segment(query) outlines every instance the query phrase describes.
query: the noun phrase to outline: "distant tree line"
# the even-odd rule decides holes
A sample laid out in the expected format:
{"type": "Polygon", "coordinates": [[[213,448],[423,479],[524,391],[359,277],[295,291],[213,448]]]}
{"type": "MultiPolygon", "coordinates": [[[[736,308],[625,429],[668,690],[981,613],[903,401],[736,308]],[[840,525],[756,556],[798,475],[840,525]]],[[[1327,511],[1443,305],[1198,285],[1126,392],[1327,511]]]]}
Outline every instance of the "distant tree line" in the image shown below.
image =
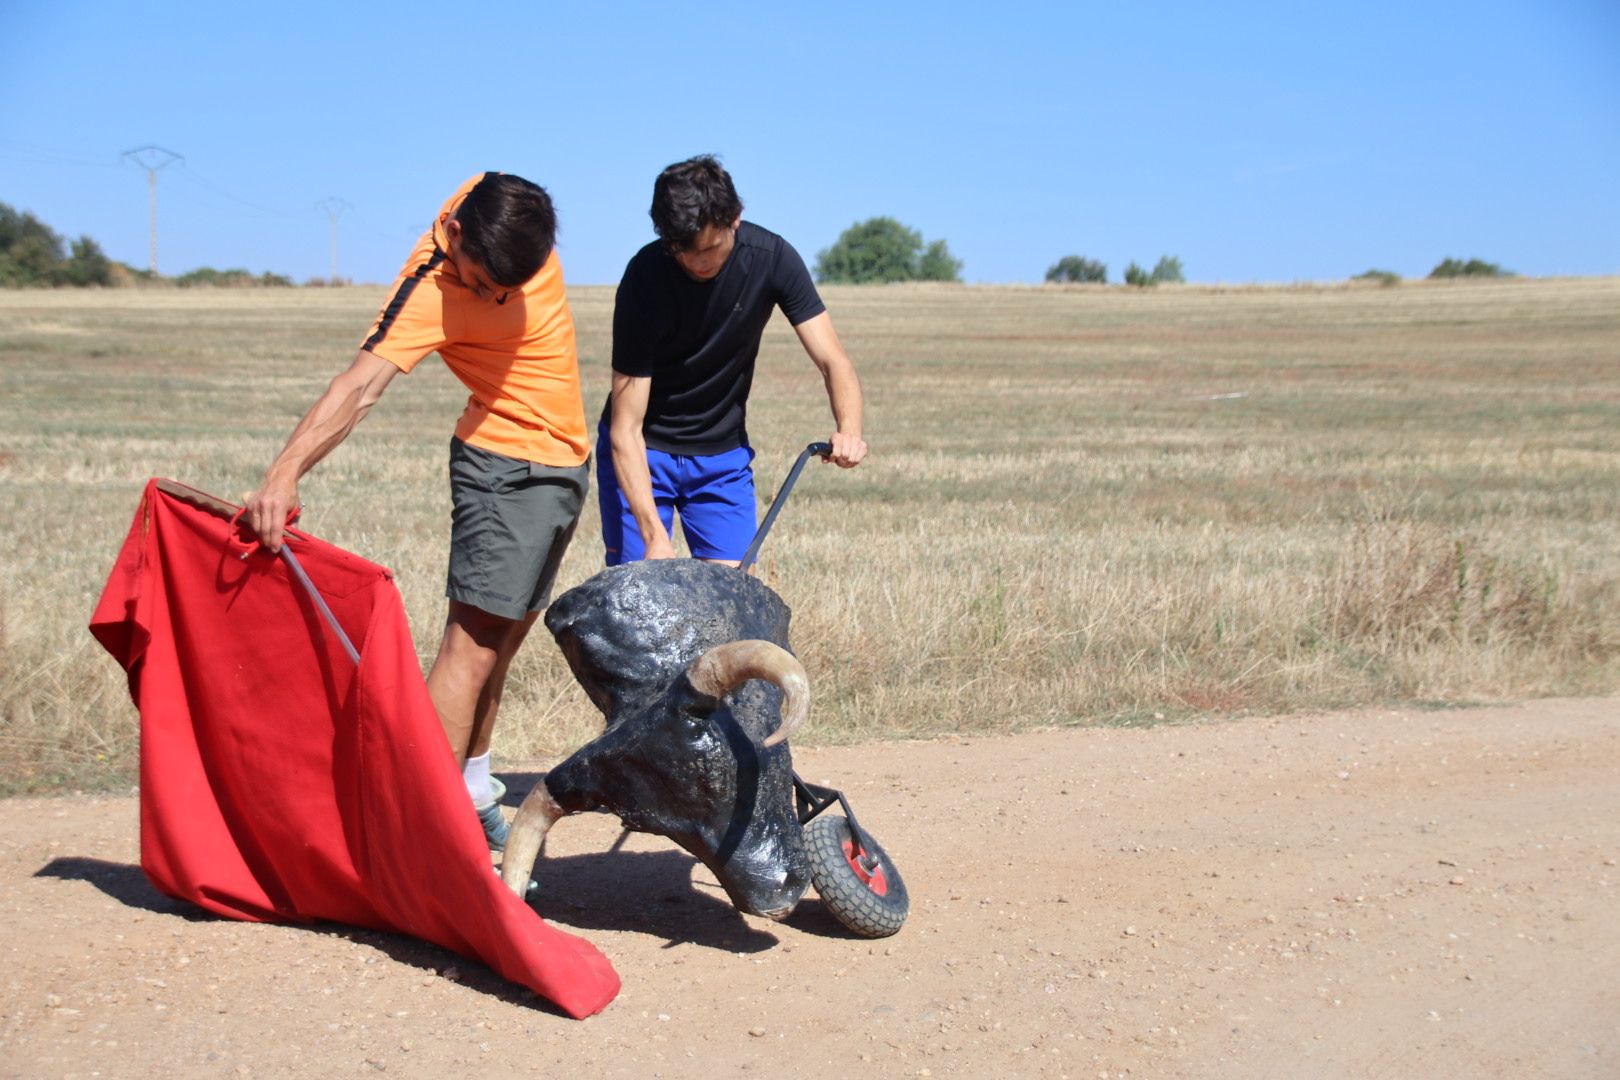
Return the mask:
{"type": "MultiPolygon", "coordinates": [[[[1066,255],[1047,269],[1044,279],[1050,283],[1107,283],[1107,266],[1100,261],[1079,255],[1066,255]]],[[[1182,261],[1177,256],[1165,255],[1148,271],[1133,261],[1124,272],[1124,284],[1140,287],[1149,287],[1164,283],[1185,283],[1182,261]]],[[[1469,278],[1481,277],[1494,278],[1514,276],[1512,272],[1495,263],[1476,258],[1462,259],[1448,257],[1442,260],[1428,275],[1428,279],[1469,278]]],[[[1401,275],[1386,269],[1373,268],[1356,275],[1351,280],[1366,281],[1388,286],[1400,284],[1401,275]]]]}
{"type": "Polygon", "coordinates": [[[1431,279],[1438,279],[1464,277],[1496,277],[1513,276],[1511,271],[1506,270],[1499,265],[1476,258],[1464,260],[1449,257],[1442,260],[1427,276],[1431,279]]]}
{"type": "Polygon", "coordinates": [[[1107,266],[1102,262],[1077,255],[1069,255],[1062,258],[1047,270],[1045,277],[1046,282],[1075,283],[1093,283],[1102,284],[1107,282],[1107,266]]]}
{"type": "Polygon", "coordinates": [[[246,269],[238,268],[219,270],[209,267],[203,267],[188,272],[173,279],[175,284],[183,287],[200,286],[223,287],[242,287],[263,286],[286,287],[294,285],[292,278],[267,271],[256,276],[246,269]]]}
{"type": "MultiPolygon", "coordinates": [[[[1512,272],[1495,263],[1476,258],[1462,259],[1447,257],[1435,266],[1427,276],[1429,280],[1474,277],[1496,278],[1516,276],[1512,272]]],[[[1351,280],[1374,282],[1386,286],[1392,286],[1400,283],[1402,279],[1400,275],[1390,270],[1373,268],[1356,275],[1351,280]]]]}
{"type": "MultiPolygon", "coordinates": [[[[1077,255],[1070,255],[1062,258],[1046,270],[1045,281],[1056,283],[1090,283],[1105,284],[1107,280],[1107,266],[1100,261],[1077,255]]],[[[1176,256],[1164,255],[1149,272],[1132,261],[1125,271],[1124,280],[1128,286],[1149,287],[1163,283],[1185,283],[1182,261],[1176,256]]]]}
{"type": "MultiPolygon", "coordinates": [[[[288,277],[270,272],[255,275],[242,268],[219,270],[206,266],[169,279],[109,259],[96,241],[86,235],[68,242],[30,212],[17,210],[0,202],[0,287],[81,286],[114,286],[145,282],[166,282],[183,287],[201,286],[232,287],[292,286],[294,282],[288,277]]],[[[327,285],[325,280],[311,279],[309,285],[327,285]]]]}

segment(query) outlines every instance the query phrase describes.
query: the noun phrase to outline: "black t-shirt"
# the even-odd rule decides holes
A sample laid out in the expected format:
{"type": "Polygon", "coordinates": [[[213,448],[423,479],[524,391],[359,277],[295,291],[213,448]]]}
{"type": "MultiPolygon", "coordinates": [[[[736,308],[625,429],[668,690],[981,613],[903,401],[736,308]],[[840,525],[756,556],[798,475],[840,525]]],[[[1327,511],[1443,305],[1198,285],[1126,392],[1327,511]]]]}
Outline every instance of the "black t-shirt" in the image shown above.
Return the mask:
{"type": "MultiPolygon", "coordinates": [[[[734,249],[717,277],[699,282],[684,271],[659,241],[648,244],[630,260],[617,291],[613,325],[613,370],[623,375],[652,378],[643,432],[648,446],[668,453],[699,455],[722,453],[746,444],[746,405],[762,335],[776,305],[794,327],[826,310],[801,257],[784,238],[746,221],[736,231],[734,249]]],[[[610,421],[611,399],[603,412],[604,423],[610,421]]]]}

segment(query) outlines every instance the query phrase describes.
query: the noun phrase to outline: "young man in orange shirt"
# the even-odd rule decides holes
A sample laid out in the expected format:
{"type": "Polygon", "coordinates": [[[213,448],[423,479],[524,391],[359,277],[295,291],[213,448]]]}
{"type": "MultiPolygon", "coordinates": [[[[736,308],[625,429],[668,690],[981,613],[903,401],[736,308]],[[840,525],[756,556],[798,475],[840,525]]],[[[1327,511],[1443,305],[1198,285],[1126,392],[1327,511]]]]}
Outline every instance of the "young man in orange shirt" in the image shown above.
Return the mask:
{"type": "Polygon", "coordinates": [[[489,172],[469,179],[449,198],[407,262],[351,366],[334,380],[297,426],[246,505],[250,524],[267,548],[279,550],[287,517],[298,505],[298,479],[347,437],[399,372],[408,372],[435,350],[471,393],[449,448],[453,514],[447,589],[449,611],[439,652],[427,677],[427,685],[492,850],[503,850],[507,829],[489,773],[490,739],[509,664],[548,598],[588,488],[588,445],[572,319],[554,246],[556,214],[545,190],[519,177],[489,172]]]}

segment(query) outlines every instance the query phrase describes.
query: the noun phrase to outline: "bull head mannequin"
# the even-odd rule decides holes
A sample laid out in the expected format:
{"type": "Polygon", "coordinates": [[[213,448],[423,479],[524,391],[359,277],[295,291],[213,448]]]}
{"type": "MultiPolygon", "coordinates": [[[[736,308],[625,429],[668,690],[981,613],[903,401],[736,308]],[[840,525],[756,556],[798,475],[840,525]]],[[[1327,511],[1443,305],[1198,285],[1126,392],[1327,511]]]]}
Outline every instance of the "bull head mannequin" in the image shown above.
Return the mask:
{"type": "Polygon", "coordinates": [[[526,797],[513,822],[503,862],[503,880],[521,896],[547,830],[562,815],[593,810],[615,813],[629,829],[666,836],[705,863],[743,912],[780,918],[793,908],[809,884],[808,860],[792,801],[791,756],[786,740],[808,715],[809,695],[804,669],[787,649],[790,610],[770,588],[734,568],[693,560],[657,560],[612,567],[559,597],[544,617],[579,682],[607,719],[604,732],[553,769],[526,797]]]}

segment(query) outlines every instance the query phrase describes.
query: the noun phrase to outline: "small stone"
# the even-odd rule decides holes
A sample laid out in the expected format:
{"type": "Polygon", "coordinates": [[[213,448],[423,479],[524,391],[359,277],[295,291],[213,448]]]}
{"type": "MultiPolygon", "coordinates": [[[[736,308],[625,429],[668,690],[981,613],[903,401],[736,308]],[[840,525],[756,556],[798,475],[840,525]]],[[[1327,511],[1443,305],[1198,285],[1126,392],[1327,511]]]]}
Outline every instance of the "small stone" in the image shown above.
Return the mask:
{"type": "Polygon", "coordinates": [[[757,1026],[749,1029],[748,1034],[753,1037],[763,1037],[766,1033],[766,1028],[757,1026]]]}
{"type": "Polygon", "coordinates": [[[1460,876],[1456,876],[1449,879],[1449,884],[1456,886],[1460,886],[1466,883],[1464,878],[1460,876]]]}
{"type": "Polygon", "coordinates": [[[1125,936],[1137,936],[1137,929],[1134,925],[1125,927],[1123,932],[1125,936]]]}

